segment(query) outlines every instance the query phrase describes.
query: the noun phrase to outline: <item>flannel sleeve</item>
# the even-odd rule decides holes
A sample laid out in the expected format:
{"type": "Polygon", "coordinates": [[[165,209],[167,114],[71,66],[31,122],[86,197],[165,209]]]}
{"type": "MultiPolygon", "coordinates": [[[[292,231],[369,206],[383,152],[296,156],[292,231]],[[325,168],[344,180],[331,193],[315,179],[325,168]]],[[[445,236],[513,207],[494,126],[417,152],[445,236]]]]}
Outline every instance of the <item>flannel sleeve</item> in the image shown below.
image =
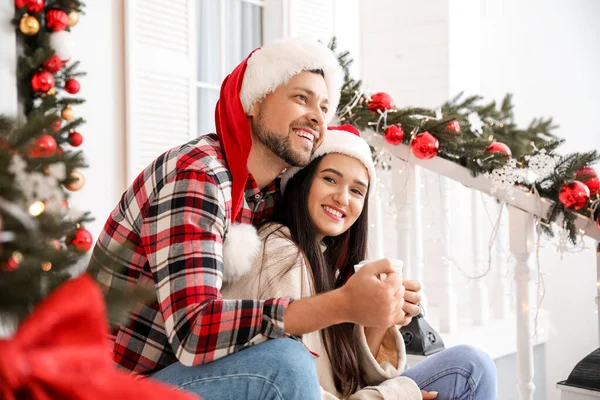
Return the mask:
{"type": "Polygon", "coordinates": [[[271,338],[284,337],[284,313],[290,301],[288,297],[263,300],[224,299],[221,294],[223,270],[222,247],[226,224],[226,204],[222,189],[214,176],[204,171],[186,171],[180,172],[158,192],[149,197],[149,204],[145,207],[141,232],[142,242],[154,280],[159,308],[164,319],[166,335],[177,358],[182,364],[189,366],[210,362],[247,346],[256,337],[262,335],[271,338]]]}

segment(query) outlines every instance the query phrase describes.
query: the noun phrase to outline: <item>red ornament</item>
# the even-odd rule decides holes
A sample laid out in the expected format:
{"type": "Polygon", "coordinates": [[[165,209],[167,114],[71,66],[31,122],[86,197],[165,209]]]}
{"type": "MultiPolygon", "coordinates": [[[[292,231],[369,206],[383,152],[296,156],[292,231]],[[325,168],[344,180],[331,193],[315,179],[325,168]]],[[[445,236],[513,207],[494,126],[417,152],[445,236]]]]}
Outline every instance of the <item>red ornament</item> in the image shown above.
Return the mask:
{"type": "Polygon", "coordinates": [[[31,150],[30,149],[29,156],[32,158],[40,158],[49,157],[55,154],[57,147],[56,141],[53,136],[47,134],[43,134],[40,138],[36,140],[31,150]]]}
{"type": "Polygon", "coordinates": [[[83,138],[81,134],[77,132],[71,132],[68,137],[69,144],[74,147],[77,147],[81,145],[83,141],[83,138]]]}
{"type": "Polygon", "coordinates": [[[62,31],[67,27],[68,23],[68,16],[66,12],[60,9],[53,8],[47,11],[46,14],[46,21],[48,28],[54,31],[62,31]]]}
{"type": "Polygon", "coordinates": [[[593,196],[599,191],[600,187],[600,181],[596,172],[593,168],[589,167],[583,167],[575,174],[575,178],[579,181],[583,182],[590,190],[590,195],[593,196]]]}
{"type": "Polygon", "coordinates": [[[18,9],[23,8],[25,6],[26,0],[15,0],[15,7],[18,9]]]}
{"type": "Polygon", "coordinates": [[[370,100],[368,106],[369,111],[376,113],[380,111],[391,110],[395,108],[394,102],[392,98],[389,94],[383,92],[379,92],[372,95],[370,100]]]}
{"type": "Polygon", "coordinates": [[[454,121],[450,121],[446,126],[446,129],[447,131],[452,133],[459,134],[461,131],[460,125],[457,120],[452,120],[454,121]]]}
{"type": "Polygon", "coordinates": [[[73,94],[74,94],[78,93],[80,89],[80,85],[78,81],[75,79],[71,78],[66,81],[65,85],[65,89],[68,93],[73,94]]]}
{"type": "Polygon", "coordinates": [[[55,83],[54,76],[53,78],[52,74],[46,71],[41,71],[36,73],[35,73],[31,79],[31,85],[34,91],[40,93],[47,93],[50,89],[54,87],[55,83]]]}
{"type": "Polygon", "coordinates": [[[505,144],[500,142],[496,142],[491,144],[487,147],[486,151],[491,153],[496,152],[504,154],[508,156],[509,158],[512,157],[512,152],[510,148],[505,144]]]}
{"type": "Polygon", "coordinates": [[[73,236],[69,238],[68,242],[78,251],[84,253],[90,250],[93,244],[93,240],[92,236],[90,232],[83,228],[79,228],[74,232],[73,236]]]}
{"type": "Polygon", "coordinates": [[[30,13],[38,13],[42,11],[43,11],[45,4],[44,0],[25,0],[24,3],[30,13]]]}
{"type": "Polygon", "coordinates": [[[9,258],[5,264],[1,265],[0,270],[7,272],[11,272],[14,271],[19,268],[20,265],[22,261],[23,257],[21,253],[15,250],[9,258]]]}
{"type": "Polygon", "coordinates": [[[397,145],[403,142],[404,134],[405,134],[401,127],[397,125],[391,125],[386,128],[384,136],[386,141],[391,144],[393,145],[397,145]]]}
{"type": "Polygon", "coordinates": [[[54,132],[58,132],[60,130],[61,126],[61,120],[57,120],[51,123],[51,128],[54,132]]]}
{"type": "Polygon", "coordinates": [[[560,190],[559,195],[559,199],[562,204],[567,208],[571,208],[577,210],[581,209],[586,205],[590,198],[590,192],[588,187],[583,183],[579,181],[575,180],[570,182],[563,185],[560,190]]]}
{"type": "Polygon", "coordinates": [[[57,55],[52,55],[49,59],[45,61],[43,65],[45,70],[51,73],[57,73],[64,65],[64,64],[57,55]]]}
{"type": "Polygon", "coordinates": [[[416,157],[423,159],[430,159],[437,156],[439,148],[439,142],[437,138],[428,132],[424,132],[417,134],[412,143],[411,148],[416,157]]]}

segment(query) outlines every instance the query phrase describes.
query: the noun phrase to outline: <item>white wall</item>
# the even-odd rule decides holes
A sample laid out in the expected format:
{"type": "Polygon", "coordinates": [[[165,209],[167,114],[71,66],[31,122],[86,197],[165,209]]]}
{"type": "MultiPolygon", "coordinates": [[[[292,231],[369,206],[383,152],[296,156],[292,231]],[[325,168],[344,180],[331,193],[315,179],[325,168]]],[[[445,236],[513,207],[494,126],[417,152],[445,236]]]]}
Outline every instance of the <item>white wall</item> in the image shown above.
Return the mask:
{"type": "MultiPolygon", "coordinates": [[[[568,140],[561,148],[562,153],[600,148],[600,140],[594,120],[596,112],[600,107],[600,52],[600,29],[596,23],[600,15],[600,2],[593,0],[537,0],[526,2],[514,0],[437,0],[426,2],[414,2],[406,0],[362,1],[362,78],[369,90],[389,92],[401,108],[408,105],[436,107],[460,91],[482,94],[487,100],[500,99],[508,92],[514,93],[515,114],[518,124],[526,125],[535,117],[552,117],[561,126],[557,133],[568,140]]],[[[557,381],[565,379],[578,361],[599,346],[596,310],[596,263],[593,245],[590,241],[588,251],[575,255],[567,254],[562,261],[549,243],[541,252],[541,262],[546,275],[546,296],[542,307],[551,312],[551,325],[546,350],[546,392],[549,400],[559,399],[559,392],[554,388],[557,381]]],[[[472,258],[471,234],[469,220],[471,195],[461,187],[455,187],[451,198],[453,206],[451,243],[458,261],[467,267],[472,258]]],[[[439,266],[440,238],[435,225],[429,231],[425,226],[426,271],[433,259],[439,266]]],[[[422,211],[428,224],[439,215],[436,177],[428,176],[432,205],[422,211]]],[[[386,252],[397,257],[393,231],[383,234],[393,242],[386,241],[386,252]]],[[[489,237],[489,225],[486,221],[487,230],[483,233],[485,244],[489,237]]],[[[469,300],[461,296],[459,303],[469,300]]],[[[531,265],[535,268],[535,260],[532,256],[531,265]]]]}
{"type": "Polygon", "coordinates": [[[84,188],[72,196],[70,204],[82,210],[89,210],[97,221],[87,226],[96,240],[107,218],[125,189],[125,161],[124,56],[123,1],[118,0],[86,1],[86,14],[81,16],[79,24],[71,31],[74,43],[73,58],[81,61],[80,70],[87,72],[87,76],[80,78],[81,88],[79,95],[87,101],[83,105],[74,107],[75,114],[84,118],[88,121],[79,129],[84,138],[82,149],[90,167],[83,170],[86,180],[84,188]]]}

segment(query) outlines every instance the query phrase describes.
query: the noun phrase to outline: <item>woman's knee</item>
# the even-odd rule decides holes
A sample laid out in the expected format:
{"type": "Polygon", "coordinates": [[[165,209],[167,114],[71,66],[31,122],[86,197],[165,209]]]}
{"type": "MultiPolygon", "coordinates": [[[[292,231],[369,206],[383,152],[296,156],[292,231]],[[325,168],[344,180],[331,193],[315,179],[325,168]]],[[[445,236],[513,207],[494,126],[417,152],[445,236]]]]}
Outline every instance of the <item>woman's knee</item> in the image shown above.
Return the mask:
{"type": "Polygon", "coordinates": [[[480,385],[491,386],[496,387],[496,378],[497,376],[495,363],[489,354],[476,347],[468,345],[459,345],[445,350],[452,353],[450,356],[459,363],[459,366],[464,369],[468,370],[472,378],[480,385]]]}

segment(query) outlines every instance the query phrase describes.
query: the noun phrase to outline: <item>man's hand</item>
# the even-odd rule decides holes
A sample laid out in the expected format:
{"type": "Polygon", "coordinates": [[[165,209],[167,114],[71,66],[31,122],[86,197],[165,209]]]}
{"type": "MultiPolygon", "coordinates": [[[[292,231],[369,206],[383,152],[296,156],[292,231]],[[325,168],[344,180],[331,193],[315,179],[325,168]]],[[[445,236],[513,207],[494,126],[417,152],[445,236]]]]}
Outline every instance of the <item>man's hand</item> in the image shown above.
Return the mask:
{"type": "Polygon", "coordinates": [[[405,317],[396,325],[407,326],[411,322],[413,317],[418,315],[421,311],[419,304],[421,300],[421,295],[419,292],[421,289],[421,285],[419,281],[413,280],[403,280],[403,286],[405,287],[404,300],[403,310],[405,313],[405,317]]]}
{"type": "Polygon", "coordinates": [[[347,281],[345,285],[339,289],[345,299],[346,309],[346,321],[367,327],[373,327],[386,328],[395,324],[404,319],[404,310],[403,312],[405,290],[399,275],[392,266],[390,260],[383,259],[365,265],[347,281]],[[386,280],[382,281],[379,276],[383,273],[387,274],[386,280]]]}
{"type": "Polygon", "coordinates": [[[437,398],[438,394],[438,392],[434,391],[430,392],[423,390],[421,390],[423,400],[428,400],[437,398]]]}

